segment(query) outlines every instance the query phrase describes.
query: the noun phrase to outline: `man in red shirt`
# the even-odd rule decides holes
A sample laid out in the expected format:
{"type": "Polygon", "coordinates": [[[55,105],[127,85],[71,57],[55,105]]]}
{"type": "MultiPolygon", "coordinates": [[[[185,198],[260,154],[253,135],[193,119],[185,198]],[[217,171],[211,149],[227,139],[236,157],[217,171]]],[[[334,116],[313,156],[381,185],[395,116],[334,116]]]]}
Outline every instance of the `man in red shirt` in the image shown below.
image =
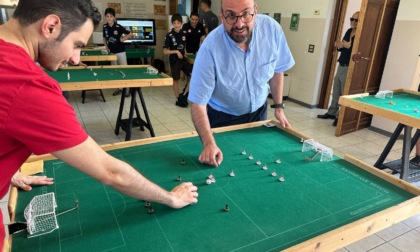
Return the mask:
{"type": "MultiPolygon", "coordinates": [[[[189,182],[181,184],[168,192],[145,178],[128,164],[109,155],[104,151],[88,136],[79,123],[73,109],[62,95],[60,85],[45,73],[35,62],[49,70],[54,71],[68,63],[75,65],[79,64],[81,48],[85,46],[94,29],[100,22],[101,16],[90,0],[20,0],[12,18],[0,27],[0,166],[0,199],[6,194],[9,188],[11,179],[22,164],[32,153],[39,154],[51,153],[68,164],[123,193],[135,198],[162,203],[174,208],[180,208],[197,202],[197,188],[189,182]]],[[[3,246],[5,232],[0,211],[0,249],[3,246]]]]}

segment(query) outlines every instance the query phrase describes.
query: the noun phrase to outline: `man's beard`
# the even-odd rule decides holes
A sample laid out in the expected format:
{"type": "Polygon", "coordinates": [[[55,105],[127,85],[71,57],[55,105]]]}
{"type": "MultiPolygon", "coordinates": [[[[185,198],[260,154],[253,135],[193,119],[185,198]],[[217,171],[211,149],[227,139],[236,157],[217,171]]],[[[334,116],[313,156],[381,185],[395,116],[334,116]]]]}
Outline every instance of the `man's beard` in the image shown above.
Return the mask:
{"type": "Polygon", "coordinates": [[[243,26],[242,28],[238,28],[232,27],[229,32],[227,32],[230,38],[237,43],[247,43],[251,40],[252,34],[253,33],[249,31],[249,27],[243,26]],[[234,34],[235,30],[241,31],[242,30],[246,30],[247,32],[247,34],[245,35],[236,35],[234,34]]]}

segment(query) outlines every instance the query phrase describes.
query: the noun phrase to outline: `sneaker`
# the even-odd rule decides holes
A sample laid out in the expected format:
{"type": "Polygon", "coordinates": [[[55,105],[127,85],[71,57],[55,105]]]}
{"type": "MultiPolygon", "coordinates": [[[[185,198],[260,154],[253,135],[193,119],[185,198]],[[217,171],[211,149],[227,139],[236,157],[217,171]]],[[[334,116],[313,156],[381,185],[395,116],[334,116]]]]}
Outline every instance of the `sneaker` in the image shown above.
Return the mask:
{"type": "Polygon", "coordinates": [[[322,115],[317,115],[317,118],[324,119],[336,119],[336,116],[328,114],[329,113],[326,113],[322,115]]]}
{"type": "Polygon", "coordinates": [[[335,126],[333,127],[337,126],[338,119],[336,118],[332,124],[332,126],[335,126]]]}
{"type": "Polygon", "coordinates": [[[185,105],[186,106],[188,106],[188,93],[185,95],[183,95],[182,93],[180,94],[179,95],[178,101],[185,105]]]}
{"type": "Polygon", "coordinates": [[[415,157],[410,160],[410,164],[411,164],[420,168],[420,155],[416,155],[415,157]]]}
{"type": "Polygon", "coordinates": [[[118,90],[114,91],[112,95],[115,96],[119,95],[121,93],[121,89],[116,89],[118,90]]]}
{"type": "Polygon", "coordinates": [[[188,104],[185,105],[185,104],[179,101],[176,101],[175,104],[177,106],[184,108],[188,107],[188,104]]]}

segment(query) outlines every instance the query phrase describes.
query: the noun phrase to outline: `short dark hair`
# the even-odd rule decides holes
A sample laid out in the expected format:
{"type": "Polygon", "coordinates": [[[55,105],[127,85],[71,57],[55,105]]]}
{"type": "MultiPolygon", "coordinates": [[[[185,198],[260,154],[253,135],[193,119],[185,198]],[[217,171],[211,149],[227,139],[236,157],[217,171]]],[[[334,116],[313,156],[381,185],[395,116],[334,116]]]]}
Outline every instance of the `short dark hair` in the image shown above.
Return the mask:
{"type": "Polygon", "coordinates": [[[22,27],[26,27],[51,14],[57,15],[60,19],[62,25],[60,34],[57,39],[58,41],[62,41],[69,33],[78,29],[90,18],[93,22],[95,30],[101,20],[101,15],[98,10],[94,5],[91,0],[20,0],[13,15],[13,18],[17,19],[22,27]]]}
{"type": "Polygon", "coordinates": [[[174,14],[171,18],[171,23],[175,22],[173,21],[178,21],[182,23],[183,22],[182,17],[179,13],[174,14]]]}
{"type": "Polygon", "coordinates": [[[203,3],[207,4],[210,9],[211,7],[211,0],[202,0],[201,3],[203,3]]]}
{"type": "Polygon", "coordinates": [[[192,13],[191,11],[190,18],[193,16],[195,16],[199,17],[199,16],[198,12],[194,11],[192,13]]]}
{"type": "Polygon", "coordinates": [[[116,17],[115,10],[112,8],[107,8],[105,11],[105,15],[104,13],[105,17],[107,14],[111,14],[112,16],[116,17]]]}

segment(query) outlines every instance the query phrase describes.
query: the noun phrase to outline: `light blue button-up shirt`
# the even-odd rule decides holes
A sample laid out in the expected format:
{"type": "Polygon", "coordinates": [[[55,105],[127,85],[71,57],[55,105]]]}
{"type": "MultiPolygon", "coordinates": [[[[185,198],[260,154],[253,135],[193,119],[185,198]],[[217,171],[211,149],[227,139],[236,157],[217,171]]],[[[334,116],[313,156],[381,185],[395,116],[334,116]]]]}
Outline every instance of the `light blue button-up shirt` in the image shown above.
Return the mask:
{"type": "Polygon", "coordinates": [[[220,25],[208,35],[199,50],[195,61],[190,86],[189,100],[194,103],[202,105],[210,105],[213,109],[237,116],[249,113],[254,112],[265,103],[268,95],[269,89],[268,81],[273,77],[274,73],[284,72],[292,67],[295,63],[289,48],[282,29],[278,23],[273,19],[265,15],[257,15],[254,26],[252,38],[247,51],[240,48],[228,35],[225,31],[224,26],[220,25]]]}

